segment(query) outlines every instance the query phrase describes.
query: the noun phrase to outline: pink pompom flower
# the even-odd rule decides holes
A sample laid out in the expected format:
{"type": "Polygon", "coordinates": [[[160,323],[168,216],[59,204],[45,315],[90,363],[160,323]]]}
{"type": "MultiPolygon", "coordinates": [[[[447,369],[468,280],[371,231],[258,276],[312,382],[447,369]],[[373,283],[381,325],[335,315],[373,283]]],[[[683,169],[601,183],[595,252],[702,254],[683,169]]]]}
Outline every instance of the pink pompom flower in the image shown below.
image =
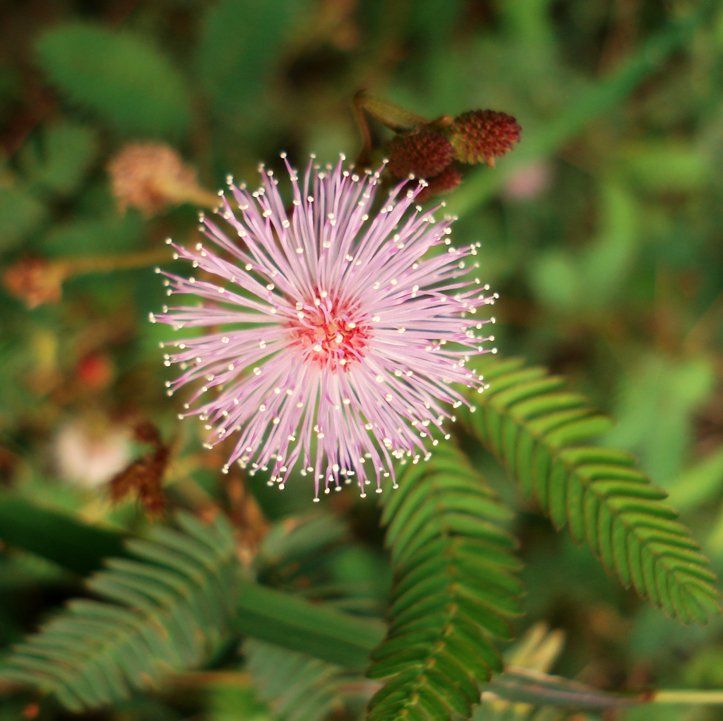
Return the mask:
{"type": "Polygon", "coordinates": [[[228,179],[228,191],[219,193],[218,221],[201,216],[201,230],[211,245],[199,242],[191,250],[172,243],[176,255],[204,273],[202,277],[183,277],[163,271],[168,295],[179,294],[197,303],[167,307],[150,318],[179,330],[201,332],[169,344],[175,350],[166,356],[166,365],[178,364],[182,375],[167,383],[169,396],[186,384],[195,388],[180,417],[199,416],[209,433],[208,448],[232,436],[235,442],[224,472],[231,463],[269,472],[269,484],[283,488],[294,468],[303,476],[313,474],[315,496],[355,479],[363,494],[372,480],[380,493],[384,477],[394,481],[394,462],[426,460],[439,435],[449,438],[443,426],[461,404],[470,404],[454,384],[484,390],[483,380],[466,366],[471,354],[484,352],[483,344],[495,338],[478,333],[495,318],[478,318],[477,310],[494,302],[496,295],[470,275],[479,243],[457,248],[450,241],[452,217],[435,218],[441,206],[427,211],[414,202],[425,183],[410,191],[406,180],[393,188],[382,205],[375,203],[381,172],[357,172],[341,158],[336,165],[318,166],[313,157],[301,179],[282,153],[291,183],[288,211],[273,170],[260,166],[262,186],[252,192],[228,179]]]}

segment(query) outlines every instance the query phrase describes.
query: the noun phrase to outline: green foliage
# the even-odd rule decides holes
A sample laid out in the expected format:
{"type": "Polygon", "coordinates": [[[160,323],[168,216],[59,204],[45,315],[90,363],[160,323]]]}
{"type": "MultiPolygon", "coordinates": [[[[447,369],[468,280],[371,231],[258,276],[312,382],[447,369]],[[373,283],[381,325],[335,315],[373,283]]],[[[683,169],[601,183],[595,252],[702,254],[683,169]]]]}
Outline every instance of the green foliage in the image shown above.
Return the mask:
{"type": "Polygon", "coordinates": [[[203,661],[228,631],[239,574],[234,541],[230,526],[221,517],[212,525],[204,525],[190,515],[182,514],[177,517],[180,530],[172,530],[159,526],[153,529],[146,540],[138,539],[127,542],[131,558],[117,558],[106,561],[107,568],[91,577],[87,586],[100,600],[76,599],[35,635],[16,647],[0,668],[0,674],[7,679],[31,685],[53,695],[68,709],[78,711],[114,703],[126,697],[135,689],[144,689],[157,683],[170,673],[194,667],[203,661]]]}
{"type": "Polygon", "coordinates": [[[77,191],[97,153],[97,136],[93,130],[83,125],[69,121],[60,121],[45,128],[24,145],[17,157],[17,172],[11,172],[9,168],[0,168],[0,204],[0,251],[13,250],[44,226],[49,214],[47,201],[66,197],[77,191]]]}
{"type": "MultiPolygon", "coordinates": [[[[340,577],[339,563],[351,550],[349,532],[342,520],[327,513],[316,513],[301,518],[294,524],[279,523],[271,527],[260,548],[254,564],[260,580],[293,593],[324,601],[326,606],[353,612],[368,609],[368,589],[359,583],[358,577],[352,580],[340,577]]],[[[247,669],[259,694],[280,721],[320,721],[337,715],[351,705],[362,706],[358,693],[346,690],[350,683],[358,681],[358,676],[336,665],[304,653],[290,651],[282,640],[275,645],[255,640],[246,641],[243,648],[247,669]]],[[[358,682],[352,684],[352,688],[361,686],[358,682]]]]}
{"type": "Polygon", "coordinates": [[[190,100],[184,79],[167,58],[148,40],[127,32],[117,33],[89,23],[69,22],[45,31],[37,40],[36,47],[39,63],[48,78],[70,102],[98,116],[104,123],[126,134],[179,137],[188,127],[190,122],[190,100]]]}
{"type": "Polygon", "coordinates": [[[548,375],[543,368],[526,366],[518,359],[500,361],[483,359],[476,364],[492,387],[479,397],[478,412],[466,416],[472,432],[489,448],[518,482],[526,496],[534,497],[558,529],[566,526],[575,541],[587,543],[609,571],[614,571],[626,587],[631,586],[641,595],[670,614],[686,622],[703,622],[719,611],[716,579],[707,560],[673,510],[664,501],[666,493],[655,487],[635,465],[632,456],[613,449],[589,446],[583,444],[608,428],[609,422],[595,411],[584,397],[566,390],[562,378],[548,375]]]}
{"type": "Polygon", "coordinates": [[[682,511],[696,508],[706,503],[714,503],[723,493],[723,447],[720,447],[702,459],[684,473],[667,489],[676,508],[682,511]]]}
{"type": "Polygon", "coordinates": [[[634,359],[625,378],[619,384],[618,399],[612,411],[617,424],[606,437],[611,446],[626,443],[627,447],[639,454],[644,468],[655,478],[664,484],[668,483],[680,473],[689,447],[693,430],[694,416],[714,387],[715,373],[712,360],[704,357],[674,358],[646,353],[634,359]]]}
{"type": "Polygon", "coordinates": [[[280,647],[256,641],[245,643],[244,650],[247,660],[247,667],[261,698],[268,703],[278,721],[323,721],[343,706],[342,688],[348,679],[338,668],[328,663],[314,659],[304,654],[291,652],[280,647]]]}
{"type": "Polygon", "coordinates": [[[619,289],[630,270],[638,248],[637,231],[638,209],[632,195],[618,182],[607,180],[600,186],[600,225],[597,238],[576,256],[571,254],[568,249],[551,250],[540,257],[538,262],[529,266],[531,285],[542,305],[564,314],[569,313],[577,316],[585,312],[607,310],[616,302],[619,289]]]}
{"type": "Polygon", "coordinates": [[[204,716],[204,721],[276,721],[267,707],[257,697],[252,688],[241,686],[220,684],[210,686],[207,693],[206,712],[204,716]]]}
{"type": "Polygon", "coordinates": [[[43,203],[28,190],[18,185],[7,187],[0,187],[0,251],[10,251],[20,244],[24,238],[39,228],[47,217],[47,210],[43,203]]]}
{"type": "MultiPolygon", "coordinates": [[[[410,468],[411,484],[379,500],[400,504],[387,528],[423,521],[409,531],[410,553],[382,549],[378,504],[341,492],[311,506],[308,479],[291,478],[283,494],[265,486],[262,471],[247,483],[270,525],[247,579],[232,571],[222,611],[207,618],[184,605],[214,592],[210,570],[171,550],[168,563],[125,551],[124,540],[147,525],[132,503],[108,509],[104,488],[79,488],[61,473],[59,438],[69,421],[90,429],[87,461],[100,468],[113,461],[104,431],[137,416],[157,423],[174,452],[165,482],[171,504],[196,510],[214,504],[241,520],[245,500],[199,448],[202,429],[177,424],[175,400],[164,397],[158,345],[168,334],[144,319],[167,300],[151,269],[80,275],[65,283],[61,302],[29,310],[0,288],[0,655],[57,607],[59,598],[78,597],[82,577],[123,556],[100,576],[129,580],[128,562],[147,570],[148,593],[126,601],[107,596],[60,612],[57,623],[83,624],[83,638],[65,637],[55,651],[39,643],[60,642],[58,630],[31,637],[14,668],[37,694],[41,681],[52,696],[38,700],[43,721],[67,719],[52,697],[55,685],[75,703],[106,707],[93,717],[134,721],[272,721],[287,716],[353,721],[377,688],[376,718],[430,718],[466,684],[474,721],[557,721],[609,714],[626,719],[714,719],[715,710],[646,704],[623,709],[643,663],[651,687],[720,688],[723,663],[718,649],[723,617],[705,626],[674,624],[654,607],[637,603],[606,576],[586,544],[625,582],[686,619],[715,609],[707,567],[684,529],[622,449],[636,453],[642,470],[667,491],[719,571],[723,571],[723,451],[714,376],[718,329],[720,185],[714,182],[722,157],[719,74],[723,11],[720,3],[677,3],[653,13],[649,3],[474,2],[470,0],[335,2],[327,0],[228,0],[107,4],[57,0],[50,15],[25,2],[0,29],[6,62],[0,70],[0,123],[7,156],[0,159],[0,274],[26,254],[63,259],[155,249],[165,235],[193,243],[195,214],[185,206],[149,220],[133,210],[118,216],[105,167],[120,145],[153,136],[167,138],[211,191],[229,173],[251,182],[260,159],[280,168],[275,152],[285,148],[298,166],[313,149],[321,163],[359,148],[348,100],[361,87],[431,118],[484,106],[515,114],[523,127],[522,143],[494,169],[472,169],[448,199],[448,210],[459,215],[451,241],[459,247],[481,239],[480,272],[501,296],[496,332],[502,353],[534,357],[572,375],[618,422],[592,449],[586,436],[606,426],[584,401],[537,369],[488,367],[491,391],[475,399],[480,409],[458,426],[459,440],[511,507],[518,505],[513,480],[582,546],[527,511],[514,516],[515,535],[523,540],[527,595],[521,603],[530,617],[553,619],[571,641],[560,655],[560,670],[606,681],[609,693],[554,676],[531,656],[505,648],[503,671],[491,677],[470,658],[434,655],[433,639],[459,595],[490,593],[481,575],[440,550],[471,546],[475,539],[441,534],[434,488],[463,483],[465,499],[484,489],[449,448],[430,465],[410,468]],[[361,677],[387,630],[379,618],[399,616],[407,579],[430,606],[416,632],[392,624],[388,659],[399,668],[379,683],[361,677]],[[184,666],[193,633],[203,672],[166,676],[184,666]],[[449,598],[432,568],[462,572],[449,598]],[[125,640],[143,648],[125,667],[114,660],[125,640]],[[215,640],[202,638],[218,624],[219,653],[205,654],[215,640]],[[177,598],[163,581],[170,576],[187,595],[177,598]],[[171,664],[155,659],[151,643],[165,648],[171,664]],[[102,626],[85,610],[87,604],[109,618],[102,626]]],[[[32,715],[26,692],[0,679],[0,720],[32,715]]],[[[488,520],[442,506],[441,519],[463,523],[465,535],[488,520]]],[[[226,537],[207,552],[214,563],[236,565],[226,537]]],[[[474,563],[490,565],[489,548],[474,548],[474,563]]]]}
{"type": "Polygon", "coordinates": [[[122,536],[111,530],[96,527],[78,520],[71,515],[46,508],[10,494],[3,493],[0,497],[0,540],[45,558],[75,573],[84,574],[96,570],[104,557],[119,555],[123,552],[122,536]]]}
{"type": "Polygon", "coordinates": [[[97,217],[87,216],[81,219],[57,224],[44,235],[41,242],[43,250],[48,256],[64,256],[88,254],[89,255],[119,253],[137,247],[142,238],[143,223],[137,214],[129,213],[122,216],[115,213],[97,217]]]}
{"type": "MultiPolygon", "coordinates": [[[[532,132],[525,135],[525,141],[504,168],[493,174],[480,170],[455,193],[449,206],[456,213],[465,213],[486,200],[499,189],[514,169],[552,155],[577,134],[592,120],[603,115],[618,104],[648,75],[662,64],[672,52],[690,42],[691,36],[705,17],[709,9],[704,2],[697,9],[668,24],[662,31],[651,37],[612,72],[602,79],[579,91],[572,103],[568,100],[560,112],[532,132]]],[[[524,44],[524,52],[528,53],[528,45],[524,44]]],[[[502,77],[506,77],[507,67],[502,77]]]]}
{"type": "Polygon", "coordinates": [[[257,105],[262,98],[273,72],[279,65],[279,54],[292,29],[306,16],[307,3],[296,0],[247,0],[241,3],[236,0],[221,0],[209,9],[204,19],[197,57],[198,76],[205,93],[209,94],[215,108],[221,114],[241,114],[243,118],[254,114],[257,105]]]}
{"type": "Polygon", "coordinates": [[[460,452],[442,445],[430,463],[410,467],[400,480],[398,490],[384,494],[383,523],[387,526],[386,543],[390,549],[394,577],[386,638],[373,653],[370,677],[386,679],[385,685],[370,702],[369,721],[391,719],[447,719],[456,713],[466,717],[478,699],[478,686],[503,666],[493,641],[510,636],[510,621],[518,612],[519,580],[514,576],[519,564],[511,553],[515,543],[502,526],[510,513],[500,504],[478,475],[466,464],[460,452]]]}
{"type": "Polygon", "coordinates": [[[97,135],[92,129],[86,126],[68,121],[61,121],[46,128],[39,138],[23,147],[18,159],[19,166],[31,191],[64,197],[75,193],[95,158],[98,148],[97,135]]]}
{"type": "MultiPolygon", "coordinates": [[[[360,585],[358,577],[352,580],[340,578],[338,561],[348,555],[351,546],[348,530],[340,519],[327,513],[315,513],[301,518],[293,525],[282,523],[272,526],[263,541],[255,561],[255,567],[260,579],[277,587],[318,600],[324,600],[330,606],[347,611],[366,610],[368,589],[360,585]]],[[[243,647],[247,668],[260,695],[281,721],[321,721],[338,713],[354,702],[354,693],[346,690],[350,681],[357,681],[356,677],[338,666],[302,653],[291,652],[284,646],[248,640],[243,647]]]]}
{"type": "Polygon", "coordinates": [[[277,524],[270,529],[259,550],[254,566],[260,582],[316,600],[327,602],[346,611],[368,614],[382,612],[388,589],[388,568],[385,561],[352,544],[349,530],[341,519],[328,513],[315,513],[299,517],[295,525],[277,524]]]}

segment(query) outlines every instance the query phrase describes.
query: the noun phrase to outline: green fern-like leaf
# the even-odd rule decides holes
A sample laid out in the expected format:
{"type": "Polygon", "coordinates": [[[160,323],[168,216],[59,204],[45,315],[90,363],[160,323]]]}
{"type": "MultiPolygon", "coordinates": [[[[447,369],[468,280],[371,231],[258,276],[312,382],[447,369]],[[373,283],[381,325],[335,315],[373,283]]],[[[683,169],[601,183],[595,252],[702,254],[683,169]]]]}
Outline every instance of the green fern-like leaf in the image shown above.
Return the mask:
{"type": "Polygon", "coordinates": [[[609,421],[594,410],[584,396],[568,391],[563,380],[538,367],[529,367],[519,360],[500,361],[486,358],[477,362],[477,368],[491,386],[483,395],[474,397],[478,412],[464,415],[472,431],[505,466],[528,497],[534,497],[558,529],[566,526],[575,541],[588,544],[608,570],[615,572],[625,586],[633,586],[639,594],[670,614],[686,622],[702,622],[719,611],[715,574],[688,531],[665,501],[666,493],[653,485],[627,452],[587,445],[588,441],[609,427],[609,421]]]}
{"type": "Polygon", "coordinates": [[[131,557],[108,560],[106,569],[92,576],[87,585],[101,600],[76,600],[35,635],[19,645],[0,667],[0,677],[32,686],[53,695],[67,708],[76,711],[103,706],[125,698],[134,690],[154,685],[167,674],[197,666],[215,646],[230,625],[239,570],[232,531],[222,518],[207,527],[190,515],[178,515],[179,531],[157,526],[146,540],[137,539],[127,542],[131,557]]]}
{"type": "MultiPolygon", "coordinates": [[[[348,530],[340,518],[318,512],[297,520],[293,525],[283,522],[272,526],[262,543],[254,563],[259,578],[273,586],[326,603],[346,612],[366,609],[366,590],[355,584],[339,583],[333,564],[350,547],[348,530]]],[[[334,664],[314,658],[304,653],[294,652],[279,646],[256,640],[247,640],[244,645],[247,669],[259,694],[280,721],[320,721],[335,717],[354,703],[362,688],[356,672],[349,672],[334,664]]]]}
{"type": "Polygon", "coordinates": [[[254,561],[258,581],[295,595],[332,605],[341,611],[368,616],[376,616],[383,613],[387,596],[387,566],[384,560],[353,544],[350,531],[341,519],[330,514],[317,512],[297,519],[294,524],[281,523],[271,527],[254,561]]]}
{"type": "Polygon", "coordinates": [[[247,667],[262,700],[266,702],[280,721],[323,721],[342,708],[344,703],[343,687],[348,681],[348,677],[337,666],[260,641],[247,641],[244,645],[247,667]]]}
{"type": "Polygon", "coordinates": [[[36,43],[37,55],[41,66],[52,84],[58,88],[69,101],[95,114],[114,128],[128,134],[168,135],[176,137],[186,130],[190,121],[190,98],[184,79],[161,51],[142,38],[127,32],[114,32],[89,23],[73,22],[59,25],[43,33],[36,43]]]}
{"type": "Polygon", "coordinates": [[[516,599],[521,589],[515,574],[518,564],[512,553],[514,543],[501,524],[509,515],[455,448],[443,447],[428,464],[412,466],[399,481],[399,488],[384,495],[383,523],[387,526],[386,542],[390,549],[394,576],[387,637],[373,653],[370,676],[387,680],[369,704],[369,721],[403,720],[445,720],[457,713],[467,718],[473,705],[479,701],[478,685],[501,669],[501,661],[493,640],[508,637],[510,620],[519,612],[516,599]]]}

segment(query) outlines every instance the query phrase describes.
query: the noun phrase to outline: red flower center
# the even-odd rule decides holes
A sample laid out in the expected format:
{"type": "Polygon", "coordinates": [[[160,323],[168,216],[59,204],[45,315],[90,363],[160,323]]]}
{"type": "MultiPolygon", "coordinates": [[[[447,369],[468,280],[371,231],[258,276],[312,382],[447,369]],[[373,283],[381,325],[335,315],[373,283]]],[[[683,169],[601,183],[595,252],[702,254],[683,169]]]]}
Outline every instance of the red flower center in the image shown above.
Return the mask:
{"type": "Polygon", "coordinates": [[[368,320],[353,303],[340,301],[327,297],[316,297],[312,302],[297,304],[297,319],[289,322],[288,326],[293,345],[301,350],[306,361],[316,363],[333,371],[348,370],[353,363],[362,359],[371,335],[371,326],[368,320]]]}

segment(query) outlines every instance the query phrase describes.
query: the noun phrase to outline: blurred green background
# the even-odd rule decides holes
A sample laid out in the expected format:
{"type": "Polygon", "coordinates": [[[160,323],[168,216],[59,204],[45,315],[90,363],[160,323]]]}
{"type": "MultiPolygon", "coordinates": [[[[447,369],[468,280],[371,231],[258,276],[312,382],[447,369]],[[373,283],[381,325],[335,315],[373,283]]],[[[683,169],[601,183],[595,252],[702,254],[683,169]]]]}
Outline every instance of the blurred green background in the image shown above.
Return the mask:
{"type": "MultiPolygon", "coordinates": [[[[224,0],[4,1],[0,11],[0,271],[33,260],[112,256],[158,250],[168,234],[182,241],[194,237],[195,208],[184,204],[147,218],[132,209],[120,214],[110,188],[106,164],[128,141],[161,140],[177,150],[211,191],[229,174],[253,182],[259,160],[277,163],[280,149],[301,163],[309,151],[328,161],[342,151],[353,157],[360,145],[350,105],[360,87],[429,117],[489,107],[515,115],[523,128],[522,143],[494,169],[473,169],[447,201],[459,218],[456,242],[481,241],[481,275],[502,295],[497,310],[497,344],[502,355],[522,354],[568,375],[618,421],[608,441],[638,454],[646,471],[666,489],[719,571],[723,571],[723,389],[720,383],[723,162],[723,7],[718,3],[600,0],[573,2],[545,0],[224,0]]],[[[178,434],[174,403],[165,397],[159,343],[166,335],[146,317],[163,303],[163,290],[151,267],[74,276],[63,285],[62,299],[33,308],[0,289],[0,482],[15,492],[93,519],[138,526],[146,522],[135,503],[110,508],[103,482],[141,452],[127,431],[138,418],[158,424],[167,439],[178,434]]],[[[642,606],[605,576],[590,554],[554,533],[532,509],[523,507],[516,524],[526,568],[528,621],[544,619],[568,635],[559,670],[604,687],[723,686],[722,626],[683,628],[642,606]]],[[[34,558],[0,550],[0,646],[15,641],[73,589],[67,578],[34,558]]],[[[188,463],[169,478],[171,497],[222,496],[215,465],[203,459],[193,428],[178,439],[188,463]]],[[[381,554],[373,509],[353,504],[358,547],[338,572],[375,578],[381,554]]],[[[311,491],[300,478],[280,498],[258,483],[257,498],[269,518],[307,510],[311,491]]],[[[152,698],[100,718],[186,719],[182,704],[152,698]]],[[[212,696],[199,719],[237,719],[232,700],[212,696]]],[[[716,718],[710,711],[655,708],[656,720],[716,718]]],[[[0,719],[15,719],[21,707],[0,700],[0,719]]],[[[492,463],[488,473],[504,495],[513,495],[492,463]]],[[[623,718],[647,719],[644,708],[623,718]]]]}

